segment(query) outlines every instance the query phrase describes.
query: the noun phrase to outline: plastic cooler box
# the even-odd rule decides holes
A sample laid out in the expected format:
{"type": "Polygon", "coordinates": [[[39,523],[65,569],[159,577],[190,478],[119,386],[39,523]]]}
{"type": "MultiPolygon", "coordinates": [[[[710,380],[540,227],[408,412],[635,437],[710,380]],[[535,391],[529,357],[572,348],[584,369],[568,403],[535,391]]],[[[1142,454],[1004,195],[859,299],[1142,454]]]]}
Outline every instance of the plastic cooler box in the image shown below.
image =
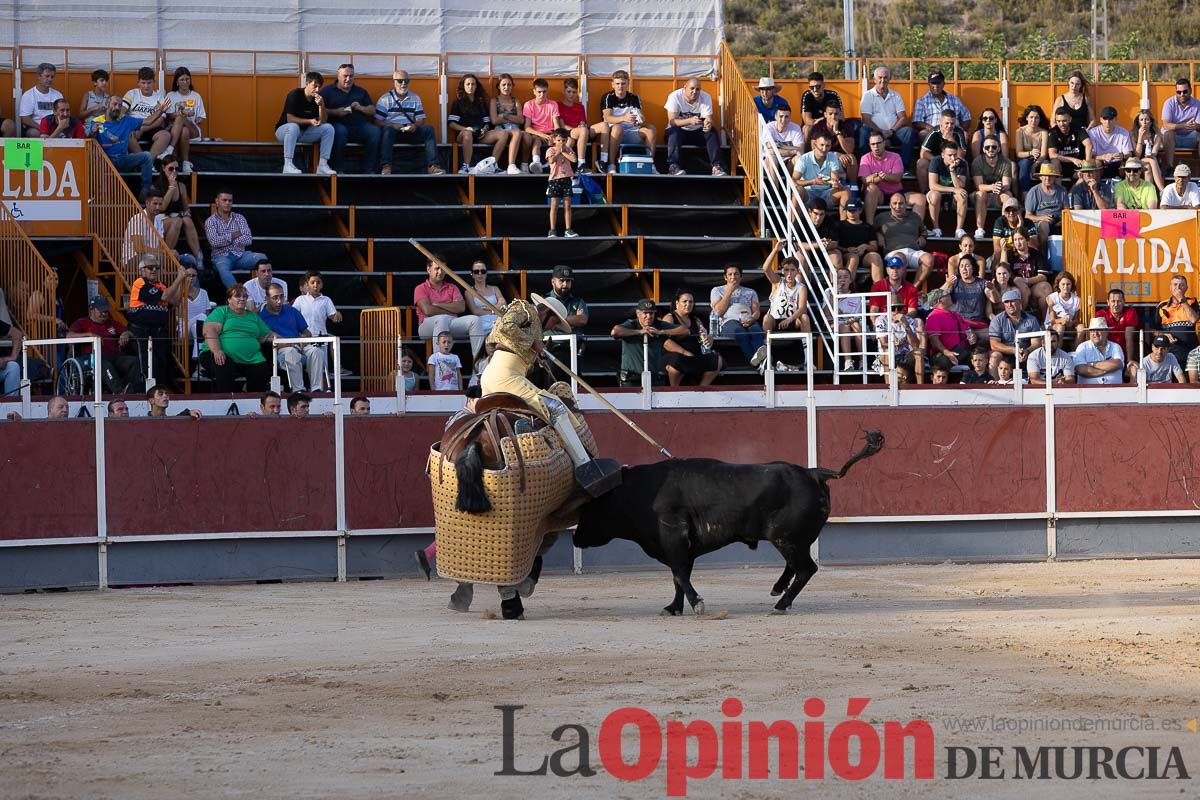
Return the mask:
{"type": "MultiPolygon", "coordinates": [[[[584,197],[581,181],[577,175],[572,178],[572,195],[571,199],[572,205],[578,206],[586,203],[587,201],[584,197]]],[[[550,206],[551,198],[547,197],[546,204],[550,206]]]]}
{"type": "Polygon", "coordinates": [[[619,150],[619,172],[623,174],[654,174],[654,164],[653,155],[649,147],[645,145],[622,145],[619,150]]]}

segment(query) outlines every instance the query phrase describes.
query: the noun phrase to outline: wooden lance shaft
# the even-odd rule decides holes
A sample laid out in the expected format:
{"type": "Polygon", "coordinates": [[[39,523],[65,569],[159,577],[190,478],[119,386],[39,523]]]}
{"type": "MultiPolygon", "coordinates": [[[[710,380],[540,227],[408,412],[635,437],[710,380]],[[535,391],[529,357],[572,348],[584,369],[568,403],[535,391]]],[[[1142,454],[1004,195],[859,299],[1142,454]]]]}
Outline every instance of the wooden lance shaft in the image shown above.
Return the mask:
{"type": "MultiPolygon", "coordinates": [[[[542,352],[548,358],[620,419],[668,459],[673,458],[671,453],[576,373],[550,352],[547,350],[542,352]]],[[[430,262],[439,266],[443,272],[497,315],[502,315],[503,311],[482,295],[471,285],[459,276],[443,262],[416,240],[410,238],[409,243],[428,258],[430,262]]]]}

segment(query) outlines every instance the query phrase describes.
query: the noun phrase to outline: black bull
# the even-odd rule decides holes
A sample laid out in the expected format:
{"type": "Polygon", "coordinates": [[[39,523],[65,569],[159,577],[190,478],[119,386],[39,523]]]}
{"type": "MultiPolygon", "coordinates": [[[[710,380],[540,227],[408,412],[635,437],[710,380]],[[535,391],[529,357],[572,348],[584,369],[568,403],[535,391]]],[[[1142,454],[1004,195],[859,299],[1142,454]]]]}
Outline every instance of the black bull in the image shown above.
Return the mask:
{"type": "Polygon", "coordinates": [[[843,477],[855,462],[878,453],[885,441],[880,431],[866,433],[867,444],[838,471],[821,468],[805,468],[782,461],[759,465],[728,463],[710,459],[682,459],[624,468],[621,486],[582,507],[573,543],[582,548],[601,546],[616,538],[631,540],[672,571],[676,592],[664,613],[682,615],[684,595],[696,613],[703,614],[704,606],[690,580],[695,559],[737,541],[754,549],[762,539],[772,543],[785,559],[786,567],[770,594],[781,595],[774,613],[784,613],[818,569],[809,551],[830,515],[829,480],[843,477]]]}

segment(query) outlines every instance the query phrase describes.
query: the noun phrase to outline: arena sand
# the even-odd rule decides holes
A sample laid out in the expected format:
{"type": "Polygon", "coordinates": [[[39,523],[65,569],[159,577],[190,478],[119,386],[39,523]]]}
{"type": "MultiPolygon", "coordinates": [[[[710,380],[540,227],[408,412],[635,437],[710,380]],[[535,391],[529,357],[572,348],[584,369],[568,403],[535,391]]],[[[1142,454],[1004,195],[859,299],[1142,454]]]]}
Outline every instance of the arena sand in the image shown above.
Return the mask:
{"type": "MultiPolygon", "coordinates": [[[[1200,797],[1200,734],[1187,729],[1200,710],[1200,560],[823,568],[785,617],[767,615],[775,569],[704,569],[694,575],[710,616],[659,617],[672,592],[666,571],[546,576],[527,605],[528,619],[517,624],[490,618],[499,608],[495,590],[479,586],[471,615],[445,610],[450,584],[417,580],[166,588],[0,596],[0,796],[120,798],[207,797],[302,798],[637,798],[666,796],[665,765],[639,783],[620,782],[603,770],[597,752],[599,727],[609,713],[623,706],[641,706],[661,721],[722,720],[721,701],[736,696],[745,706],[740,721],[809,720],[802,705],[810,696],[824,699],[826,735],[845,718],[848,697],[871,698],[861,717],[881,731],[885,721],[929,720],[936,740],[935,781],[885,781],[881,769],[865,781],[825,780],[692,780],[689,797],[1200,797]],[[1191,780],[1013,780],[1013,750],[1017,745],[1140,747],[1178,747],[1191,780]],[[515,767],[530,771],[548,754],[577,741],[572,731],[555,743],[550,732],[568,722],[588,729],[593,777],[502,777],[502,704],[515,705],[515,767]],[[946,779],[946,747],[1003,747],[1004,780],[946,779]]],[[[627,757],[634,759],[632,728],[626,730],[627,757]]]]}

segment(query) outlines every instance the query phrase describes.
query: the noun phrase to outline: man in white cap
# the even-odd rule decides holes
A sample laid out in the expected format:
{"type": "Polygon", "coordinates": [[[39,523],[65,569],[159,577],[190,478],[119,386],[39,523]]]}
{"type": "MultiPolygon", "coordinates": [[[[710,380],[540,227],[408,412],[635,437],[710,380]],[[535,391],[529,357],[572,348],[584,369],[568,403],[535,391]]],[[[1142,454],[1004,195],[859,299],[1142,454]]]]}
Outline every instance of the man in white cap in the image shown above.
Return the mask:
{"type": "Polygon", "coordinates": [[[772,77],[761,77],[757,88],[758,96],[754,98],[755,104],[764,121],[769,124],[775,120],[775,113],[777,109],[782,108],[790,111],[790,105],[787,100],[778,95],[778,88],[772,77]]]}
{"type": "Polygon", "coordinates": [[[1079,345],[1075,352],[1076,374],[1079,384],[1121,384],[1123,379],[1124,354],[1120,346],[1108,340],[1108,324],[1102,319],[1098,317],[1092,319],[1088,327],[1089,340],[1079,345]]]}
{"type": "Polygon", "coordinates": [[[487,337],[487,343],[496,347],[479,381],[483,397],[500,392],[516,395],[522,399],[558,433],[575,466],[576,479],[585,491],[596,497],[619,483],[620,465],[607,459],[593,459],[587,451],[574,427],[571,412],[555,394],[538,389],[526,375],[537,362],[545,347],[543,341],[543,325],[567,334],[571,332],[566,308],[554,297],[545,298],[532,293],[533,304],[518,299],[509,304],[487,337]]]}
{"type": "Polygon", "coordinates": [[[1191,170],[1187,164],[1180,163],[1175,167],[1173,175],[1174,179],[1173,183],[1165,187],[1162,191],[1159,208],[1200,208],[1200,188],[1190,182],[1191,170]]]}
{"type": "Polygon", "coordinates": [[[1131,157],[1125,161],[1123,168],[1125,179],[1117,182],[1114,188],[1114,196],[1117,209],[1158,209],[1158,196],[1154,185],[1142,179],[1144,164],[1138,159],[1131,157]]]}

